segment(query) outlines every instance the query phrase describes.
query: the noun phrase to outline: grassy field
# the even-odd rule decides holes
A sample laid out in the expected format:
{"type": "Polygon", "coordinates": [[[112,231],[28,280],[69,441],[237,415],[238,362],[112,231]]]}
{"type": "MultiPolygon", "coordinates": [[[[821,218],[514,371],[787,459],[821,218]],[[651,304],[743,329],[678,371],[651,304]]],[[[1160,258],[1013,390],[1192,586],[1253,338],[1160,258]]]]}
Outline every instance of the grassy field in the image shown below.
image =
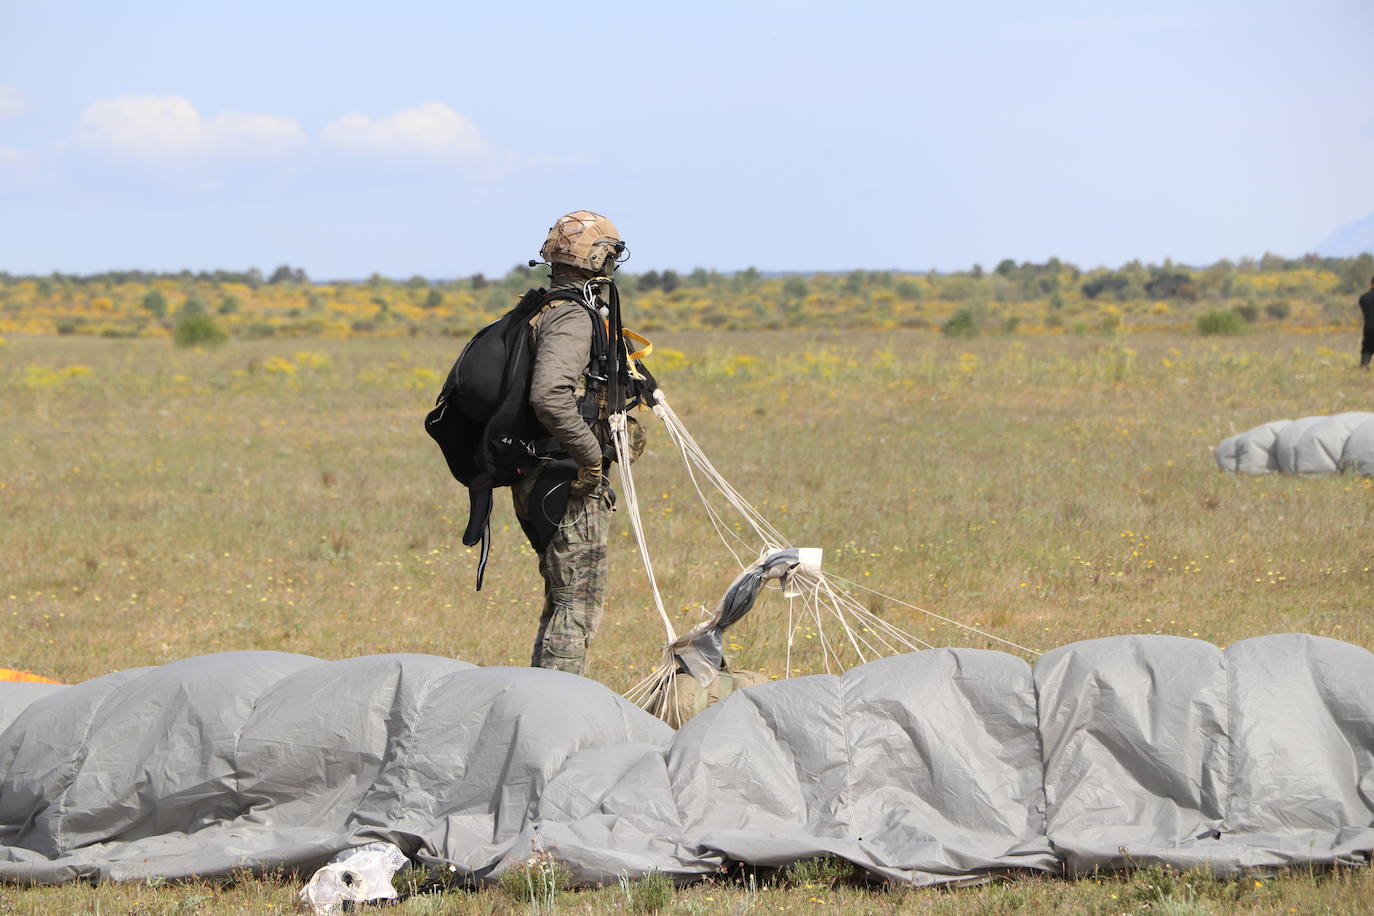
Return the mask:
{"type": "MultiPolygon", "coordinates": [[[[818,881],[810,873],[755,880],[710,881],[649,896],[633,885],[560,893],[551,910],[572,914],[638,913],[717,914],[727,913],[876,914],[915,913],[933,916],[999,916],[1004,913],[1196,916],[1215,913],[1291,914],[1366,915],[1374,898],[1374,876],[1364,869],[1354,873],[1293,874],[1274,879],[1249,878],[1223,883],[1196,874],[1174,875],[1157,870],[1074,882],[1048,877],[1013,876],[999,883],[949,890],[890,888],[827,875],[824,866],[818,881]]],[[[169,886],[115,885],[22,889],[0,886],[1,916],[189,916],[193,914],[242,914],[246,916],[294,912],[297,883],[279,878],[245,878],[240,881],[169,886]]],[[[540,910],[498,888],[478,892],[454,891],[411,896],[395,908],[374,911],[401,916],[446,916],[531,913],[540,910]]]]}
{"type": "MultiPolygon", "coordinates": [[[[658,374],[675,407],[723,473],[798,545],[824,547],[829,571],[1039,650],[1110,633],[1170,633],[1225,644],[1258,634],[1301,630],[1372,647],[1374,484],[1365,479],[1222,476],[1210,454],[1221,438],[1271,419],[1374,408],[1374,378],[1354,369],[1354,337],[1263,332],[1221,341],[1176,334],[1000,336],[958,341],[921,331],[863,332],[656,334],[658,374]]],[[[13,336],[0,349],[0,611],[9,621],[0,662],[68,681],[225,649],[274,649],[334,658],[382,652],[429,652],[487,664],[526,663],[541,599],[537,568],[504,499],[498,499],[493,557],[482,592],[472,592],[476,553],[459,544],[467,504],[421,424],[458,344],[445,338],[239,341],[201,353],[165,341],[13,336]]],[[[1150,900],[1149,880],[1071,883],[1027,878],[976,891],[880,893],[845,886],[762,890],[711,884],[678,892],[671,906],[690,911],[756,908],[976,911],[1150,911],[1363,912],[1374,907],[1374,885],[1365,877],[1291,875],[1256,887],[1175,883],[1150,900]]],[[[650,451],[635,469],[661,586],[682,629],[722,593],[737,568],[712,531],[675,456],[649,416],[650,451]]],[[[293,884],[252,880],[231,887],[0,889],[0,912],[266,912],[290,904],[293,884]]],[[[615,520],[610,603],[589,675],[622,692],[654,666],[662,637],[625,519],[615,520]]],[[[736,666],[783,674],[783,604],[768,600],[736,629],[736,666]]],[[[404,912],[487,912],[516,904],[494,891],[413,899],[404,912]]],[[[935,644],[989,646],[912,610],[887,605],[887,619],[935,644]]],[[[600,911],[629,906],[610,889],[567,897],[566,908],[600,911]]]]}

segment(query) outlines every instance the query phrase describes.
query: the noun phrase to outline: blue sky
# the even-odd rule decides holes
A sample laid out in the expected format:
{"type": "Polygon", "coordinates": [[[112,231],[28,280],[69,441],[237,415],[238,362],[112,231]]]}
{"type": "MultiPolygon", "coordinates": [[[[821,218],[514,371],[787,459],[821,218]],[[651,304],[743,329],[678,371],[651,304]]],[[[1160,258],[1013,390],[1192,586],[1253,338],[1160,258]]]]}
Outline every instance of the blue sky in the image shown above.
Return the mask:
{"type": "Polygon", "coordinates": [[[1267,251],[1297,256],[1374,209],[1374,7],[1366,0],[1211,2],[872,3],[595,3],[340,2],[130,3],[0,0],[0,270],[23,272],[303,266],[315,277],[497,274],[534,255],[555,216],[584,206],[610,215],[630,243],[633,269],[949,269],[1058,256],[1086,266],[1168,258],[1192,264],[1267,251]]]}

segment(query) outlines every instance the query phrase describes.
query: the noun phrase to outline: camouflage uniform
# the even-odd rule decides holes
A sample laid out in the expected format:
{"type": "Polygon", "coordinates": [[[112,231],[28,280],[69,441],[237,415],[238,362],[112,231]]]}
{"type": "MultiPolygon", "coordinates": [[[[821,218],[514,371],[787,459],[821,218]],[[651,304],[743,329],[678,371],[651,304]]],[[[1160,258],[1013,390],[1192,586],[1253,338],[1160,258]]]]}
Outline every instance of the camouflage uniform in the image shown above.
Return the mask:
{"type": "MultiPolygon", "coordinates": [[[[545,584],[544,602],[530,664],[535,667],[553,668],[580,675],[585,672],[587,650],[602,621],[608,573],[607,544],[610,508],[608,493],[570,498],[557,534],[539,559],[539,568],[545,584]]],[[[517,512],[523,511],[525,498],[534,482],[532,478],[520,481],[513,489],[517,512]]]]}
{"type": "MultiPolygon", "coordinates": [[[[597,492],[585,497],[570,497],[556,535],[540,557],[539,568],[545,584],[544,602],[530,665],[584,674],[587,650],[602,620],[608,575],[607,542],[612,497],[604,483],[597,492]]],[[[580,305],[563,301],[553,303],[532,320],[533,373],[529,403],[540,422],[579,466],[589,467],[603,460],[603,444],[609,440],[609,427],[604,417],[589,424],[581,415],[577,403],[585,387],[585,371],[589,363],[593,328],[590,317],[580,305]]],[[[529,497],[539,474],[538,468],[512,486],[515,511],[520,518],[529,518],[529,497]]],[[[580,271],[555,264],[552,287],[580,285],[580,271]]]]}

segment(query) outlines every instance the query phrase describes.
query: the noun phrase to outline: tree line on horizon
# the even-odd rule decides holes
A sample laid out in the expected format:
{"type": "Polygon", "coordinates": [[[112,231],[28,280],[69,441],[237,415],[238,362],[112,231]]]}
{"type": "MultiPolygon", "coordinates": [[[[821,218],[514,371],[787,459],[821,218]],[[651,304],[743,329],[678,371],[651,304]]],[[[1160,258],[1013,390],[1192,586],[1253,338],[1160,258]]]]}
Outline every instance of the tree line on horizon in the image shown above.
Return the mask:
{"type": "MultiPolygon", "coordinates": [[[[1348,258],[1309,256],[1293,259],[1271,255],[1199,266],[1132,261],[1117,267],[1086,270],[1053,257],[1043,263],[1002,261],[987,271],[977,264],[965,272],[854,270],[846,272],[764,273],[753,267],[735,272],[654,270],[617,275],[629,324],[643,330],[746,330],[824,327],[932,329],[959,336],[986,333],[1111,333],[1144,329],[1237,331],[1254,324],[1273,323],[1300,330],[1348,326],[1358,318],[1350,298],[1367,288],[1374,273],[1374,254],[1348,258]]],[[[363,280],[315,282],[302,269],[283,264],[272,271],[112,271],[89,274],[16,275],[0,272],[0,334],[82,334],[115,337],[170,337],[189,321],[206,342],[231,337],[470,334],[510,308],[525,289],[548,282],[545,268],[518,265],[499,278],[475,274],[460,279],[388,278],[375,274],[363,280]]]]}

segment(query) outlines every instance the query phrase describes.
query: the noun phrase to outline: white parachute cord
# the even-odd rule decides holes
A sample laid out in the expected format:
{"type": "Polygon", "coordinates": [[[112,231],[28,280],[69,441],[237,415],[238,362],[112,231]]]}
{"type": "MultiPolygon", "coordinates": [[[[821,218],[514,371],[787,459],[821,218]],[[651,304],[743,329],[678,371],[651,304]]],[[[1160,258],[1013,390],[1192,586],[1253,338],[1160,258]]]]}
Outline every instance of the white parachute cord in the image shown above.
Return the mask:
{"type": "Polygon", "coordinates": [[[669,662],[665,660],[637,685],[624,694],[625,698],[635,705],[661,718],[667,709],[669,689],[675,673],[675,667],[669,662]]]}
{"type": "Polygon", "coordinates": [[[654,603],[664,625],[668,644],[676,640],[676,632],[666,612],[658,586],[644,533],[638,498],[630,467],[631,447],[629,441],[625,413],[611,414],[609,422],[617,457],[616,463],[621,489],[621,497],[625,504],[651,590],[654,603]]]}
{"type": "Polygon", "coordinates": [[[912,635],[866,611],[854,611],[860,620],[865,621],[866,626],[883,645],[893,654],[900,654],[901,652],[935,648],[934,645],[912,635]],[[899,645],[894,646],[889,642],[889,637],[899,645]]]}
{"type": "Polygon", "coordinates": [[[686,450],[681,443],[674,435],[672,429],[665,420],[665,427],[674,443],[679,449],[687,473],[698,495],[700,503],[719,538],[742,571],[747,565],[727,538],[732,537],[742,545],[748,547],[747,542],[728,527],[703,490],[695,469],[686,450]]]}
{"type": "MultiPolygon", "coordinates": [[[[822,580],[819,584],[823,587],[830,601],[826,603],[829,611],[837,618],[858,658],[861,663],[868,660],[859,644],[860,640],[875,656],[878,654],[868,642],[861,637],[857,637],[850,625],[841,603],[837,600],[826,582],[822,580]]],[[[820,589],[816,591],[819,598],[820,589]]]]}
{"type": "Polygon", "coordinates": [[[979,629],[882,593],[837,575],[831,577],[838,581],[870,593],[884,599],[927,615],[941,621],[1036,656],[1042,655],[1041,651],[1026,647],[979,629]]]}
{"type": "Polygon", "coordinates": [[[781,549],[787,545],[787,539],[765,519],[730,485],[713,465],[672,408],[661,391],[656,391],[654,411],[664,423],[683,454],[699,467],[712,484],[746,521],[769,550],[781,549]]]}
{"type": "Polygon", "coordinates": [[[769,549],[779,549],[787,543],[787,539],[775,528],[746,500],[727,482],[695,443],[689,439],[687,443],[692,452],[692,457],[730,504],[739,512],[769,549]]]}
{"type": "MultiPolygon", "coordinates": [[[[809,629],[810,624],[807,620],[808,616],[812,614],[812,610],[814,598],[814,593],[807,592],[802,595],[802,607],[794,628],[794,634],[802,629],[804,622],[809,629]]],[[[804,633],[803,636],[806,640],[810,640],[814,639],[814,634],[804,633]]],[[[800,669],[801,662],[800,657],[797,664],[800,669]]],[[[806,642],[797,645],[800,647],[806,645],[806,642]]]]}
{"type": "MultiPolygon", "coordinates": [[[[897,654],[904,650],[930,649],[932,645],[908,634],[871,613],[841,589],[837,589],[832,585],[829,577],[821,574],[817,587],[823,589],[842,621],[849,626],[845,615],[851,615],[891,654],[897,654]],[[900,648],[888,641],[889,635],[899,644],[900,648]]],[[[859,634],[859,639],[876,655],[881,655],[866,638],[859,634]]]]}
{"type": "Polygon", "coordinates": [[[795,603],[795,597],[788,598],[788,619],[787,638],[785,660],[784,678],[790,678],[791,674],[791,658],[793,642],[795,631],[794,621],[795,603]]]}
{"type": "MultiPolygon", "coordinates": [[[[795,634],[802,621],[809,616],[816,626],[815,639],[827,672],[832,663],[843,666],[839,648],[845,645],[844,638],[834,645],[826,635],[820,605],[824,601],[828,611],[839,623],[849,644],[860,661],[865,660],[865,653],[882,654],[862,633],[866,632],[889,652],[930,649],[932,645],[871,612],[836,583],[842,583],[1004,645],[1038,657],[1040,652],[885,594],[839,576],[818,573],[803,580],[803,611],[794,617],[795,602],[788,602],[788,640],[784,675],[790,677],[795,634]],[[863,624],[863,632],[853,629],[856,622],[863,624]]],[[[669,404],[661,389],[652,394],[654,414],[662,421],[671,441],[678,449],[693,486],[716,533],[742,570],[748,565],[736,550],[736,544],[747,549],[751,546],[729,525],[703,489],[703,479],[734,509],[762,543],[763,553],[788,547],[791,543],[723,478],[669,404]]],[[[649,570],[641,526],[636,525],[636,535],[649,570]]],[[[632,518],[638,523],[638,504],[636,499],[632,518]]],[[[655,599],[667,623],[655,585],[655,599]]]]}
{"type": "MultiPolygon", "coordinates": [[[[809,603],[811,612],[815,625],[815,637],[820,647],[826,674],[833,674],[830,662],[832,653],[826,636],[823,622],[820,612],[819,595],[813,595],[813,600],[809,603]]],[[[839,660],[836,656],[836,663],[839,664],[839,660]]]]}
{"type": "Polygon", "coordinates": [[[675,416],[670,416],[666,404],[661,402],[652,409],[663,423],[670,439],[678,449],[686,471],[696,491],[703,509],[722,543],[731,554],[740,569],[745,569],[752,560],[741,559],[730,539],[734,539],[740,545],[754,552],[757,548],[747,542],[728,526],[702,488],[698,468],[693,464],[694,454],[681,435],[685,430],[675,416]]]}
{"type": "MultiPolygon", "coordinates": [[[[836,593],[825,578],[820,578],[812,587],[818,590],[824,588],[833,606],[839,615],[852,614],[862,626],[862,630],[871,634],[889,654],[899,654],[906,649],[917,649],[907,638],[895,637],[900,646],[895,646],[888,639],[883,628],[875,625],[877,621],[870,620],[870,615],[863,611],[843,592],[836,593]]],[[[867,638],[860,637],[875,655],[883,654],[872,647],[867,638]]]]}
{"type": "Polygon", "coordinates": [[[660,679],[662,667],[662,664],[623,695],[625,698],[636,705],[640,705],[641,701],[647,698],[660,679]]]}
{"type": "MultiPolygon", "coordinates": [[[[731,543],[731,538],[746,548],[748,543],[732,530],[706,496],[698,476],[698,470],[751,527],[764,546],[764,552],[785,547],[791,543],[729,484],[711,462],[671,406],[661,389],[654,392],[653,412],[663,423],[670,438],[680,451],[685,467],[707,515],[723,544],[742,569],[747,567],[731,543]]],[[[825,638],[818,606],[821,600],[820,590],[823,586],[829,594],[831,611],[845,629],[860,659],[865,657],[855,641],[844,612],[841,594],[862,621],[870,625],[870,631],[890,651],[899,651],[883,637],[884,633],[907,649],[930,648],[929,644],[870,614],[841,590],[837,595],[823,573],[811,584],[810,611],[822,632],[818,634],[823,656],[829,656],[833,648],[825,638]]],[[[873,646],[860,637],[869,650],[877,654],[873,646]]],[[[794,632],[794,627],[789,626],[789,638],[794,632]]],[[[790,658],[786,665],[790,671],[790,658]]]]}
{"type": "Polygon", "coordinates": [[[872,613],[841,588],[832,585],[830,576],[822,572],[818,574],[813,588],[824,588],[833,603],[858,619],[893,654],[908,650],[931,649],[933,645],[911,634],[872,613]],[[889,637],[900,645],[900,649],[887,641],[889,637]]]}

